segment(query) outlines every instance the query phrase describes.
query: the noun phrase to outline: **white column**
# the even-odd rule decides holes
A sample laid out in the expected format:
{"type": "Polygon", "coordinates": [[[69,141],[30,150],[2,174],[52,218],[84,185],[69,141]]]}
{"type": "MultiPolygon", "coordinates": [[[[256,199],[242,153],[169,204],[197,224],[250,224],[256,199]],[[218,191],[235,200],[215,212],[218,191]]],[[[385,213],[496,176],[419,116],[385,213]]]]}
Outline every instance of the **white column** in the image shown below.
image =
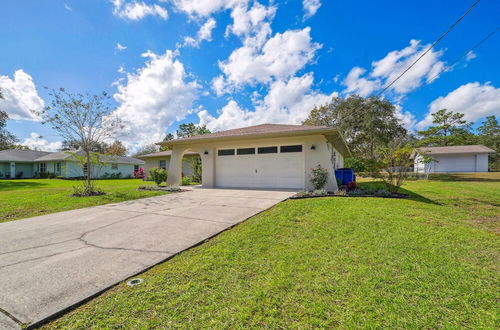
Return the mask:
{"type": "Polygon", "coordinates": [[[202,186],[206,188],[211,188],[215,187],[215,156],[216,148],[200,148],[198,151],[202,160],[202,186]]]}
{"type": "Polygon", "coordinates": [[[186,149],[184,148],[174,147],[172,150],[172,154],[170,160],[168,168],[168,172],[167,185],[176,186],[180,186],[182,178],[182,163],[183,155],[186,149]]]}

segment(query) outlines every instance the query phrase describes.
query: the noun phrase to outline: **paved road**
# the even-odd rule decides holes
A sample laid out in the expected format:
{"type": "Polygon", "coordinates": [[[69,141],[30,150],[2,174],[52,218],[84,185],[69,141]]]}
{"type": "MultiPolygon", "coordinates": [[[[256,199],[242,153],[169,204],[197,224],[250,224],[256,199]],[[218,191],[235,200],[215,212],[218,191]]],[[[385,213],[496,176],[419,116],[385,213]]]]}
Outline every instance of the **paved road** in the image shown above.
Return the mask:
{"type": "Polygon", "coordinates": [[[35,324],[152,266],[262,211],[291,196],[294,192],[223,189],[195,189],[191,191],[114,204],[57,213],[0,224],[0,329],[20,328],[21,324],[35,324]]]}

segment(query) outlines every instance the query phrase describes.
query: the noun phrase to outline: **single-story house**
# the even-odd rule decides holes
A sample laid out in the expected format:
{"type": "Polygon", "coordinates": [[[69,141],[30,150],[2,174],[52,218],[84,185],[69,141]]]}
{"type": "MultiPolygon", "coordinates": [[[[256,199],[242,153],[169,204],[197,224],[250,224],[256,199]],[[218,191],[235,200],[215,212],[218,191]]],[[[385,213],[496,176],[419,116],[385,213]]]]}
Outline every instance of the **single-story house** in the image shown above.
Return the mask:
{"type": "MultiPolygon", "coordinates": [[[[149,170],[152,168],[162,168],[168,171],[170,160],[172,154],[172,150],[165,151],[136,156],[136,158],[143,160],[145,164],[143,168],[145,172],[146,176],[149,176],[149,170]]],[[[182,165],[182,176],[192,177],[194,173],[194,165],[196,161],[199,157],[198,153],[192,152],[185,152],[182,165]]]]}
{"type": "Polygon", "coordinates": [[[423,147],[415,149],[413,153],[414,163],[414,171],[418,173],[439,173],[462,172],[488,172],[488,154],[495,153],[495,151],[482,145],[465,145],[463,146],[431,147],[423,147]],[[430,162],[424,162],[424,156],[428,156],[431,160],[430,162]]]}
{"type": "MultiPolygon", "coordinates": [[[[58,177],[67,178],[82,177],[85,170],[81,168],[73,156],[66,152],[49,152],[26,150],[9,149],[0,151],[0,178],[30,178],[37,177],[42,173],[51,173],[58,177]]],[[[132,175],[134,171],[146,163],[141,160],[129,157],[117,156],[106,156],[102,155],[102,160],[105,164],[93,166],[93,177],[97,178],[120,175],[122,177],[128,177],[132,175]]],[[[81,156],[83,151],[76,151],[77,155],[81,156]]]]}
{"type": "Polygon", "coordinates": [[[311,169],[319,165],[327,170],[329,174],[328,182],[326,188],[330,192],[338,189],[334,173],[334,169],[343,167],[344,158],[351,155],[346,143],[337,129],[321,126],[264,124],[161,142],[157,144],[170,147],[172,151],[169,164],[169,174],[167,183],[171,185],[179,185],[181,178],[183,155],[188,152],[195,152],[199,154],[202,162],[202,183],[203,187],[280,188],[313,190],[311,183],[311,169]]]}

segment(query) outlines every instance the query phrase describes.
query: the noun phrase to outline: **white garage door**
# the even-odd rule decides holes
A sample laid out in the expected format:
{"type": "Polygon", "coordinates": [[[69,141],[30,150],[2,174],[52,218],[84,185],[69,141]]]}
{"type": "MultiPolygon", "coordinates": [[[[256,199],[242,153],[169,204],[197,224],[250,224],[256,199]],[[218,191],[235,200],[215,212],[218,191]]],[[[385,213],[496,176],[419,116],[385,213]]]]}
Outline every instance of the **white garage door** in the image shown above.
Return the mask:
{"type": "Polygon", "coordinates": [[[217,150],[216,163],[216,186],[221,187],[239,187],[262,188],[279,188],[304,189],[304,155],[302,145],[289,146],[270,146],[250,148],[226,148],[217,150]]]}
{"type": "Polygon", "coordinates": [[[434,165],[435,172],[473,172],[477,171],[476,164],[476,155],[464,155],[462,156],[446,156],[436,157],[437,162],[433,163],[434,165]]]}

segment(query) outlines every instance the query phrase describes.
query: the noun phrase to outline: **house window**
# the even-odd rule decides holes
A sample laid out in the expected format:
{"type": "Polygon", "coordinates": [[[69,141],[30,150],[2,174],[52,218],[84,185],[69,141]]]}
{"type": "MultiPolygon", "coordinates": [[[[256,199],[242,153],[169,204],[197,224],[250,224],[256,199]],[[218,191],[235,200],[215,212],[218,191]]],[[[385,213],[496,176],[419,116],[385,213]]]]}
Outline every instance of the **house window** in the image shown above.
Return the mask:
{"type": "Polygon", "coordinates": [[[159,168],[165,169],[166,171],[166,160],[159,160],[159,168]]]}
{"type": "Polygon", "coordinates": [[[46,171],[46,163],[40,163],[40,171],[41,173],[45,173],[46,171]]]}
{"type": "Polygon", "coordinates": [[[118,164],[112,164],[111,167],[113,170],[117,170],[118,168],[118,164]]]}
{"type": "Polygon", "coordinates": [[[300,152],[302,152],[302,145],[291,145],[287,146],[281,146],[280,148],[280,152],[283,153],[300,152]]]}
{"type": "Polygon", "coordinates": [[[134,171],[138,171],[139,169],[139,165],[134,165],[134,171]]]}
{"type": "Polygon", "coordinates": [[[262,154],[277,153],[278,151],[278,147],[276,146],[272,147],[262,147],[258,148],[258,154],[262,154]]]}
{"type": "Polygon", "coordinates": [[[83,167],[83,174],[86,175],[87,175],[88,171],[88,165],[86,162],[83,167]]]}
{"type": "Polygon", "coordinates": [[[244,155],[255,154],[255,148],[240,148],[242,149],[237,149],[237,155],[244,155]]]}
{"type": "Polygon", "coordinates": [[[220,149],[222,150],[218,150],[218,156],[224,156],[235,155],[235,150],[233,149],[220,149]]]}
{"type": "Polygon", "coordinates": [[[56,163],[56,172],[59,173],[61,172],[61,163],[56,163]]]}

